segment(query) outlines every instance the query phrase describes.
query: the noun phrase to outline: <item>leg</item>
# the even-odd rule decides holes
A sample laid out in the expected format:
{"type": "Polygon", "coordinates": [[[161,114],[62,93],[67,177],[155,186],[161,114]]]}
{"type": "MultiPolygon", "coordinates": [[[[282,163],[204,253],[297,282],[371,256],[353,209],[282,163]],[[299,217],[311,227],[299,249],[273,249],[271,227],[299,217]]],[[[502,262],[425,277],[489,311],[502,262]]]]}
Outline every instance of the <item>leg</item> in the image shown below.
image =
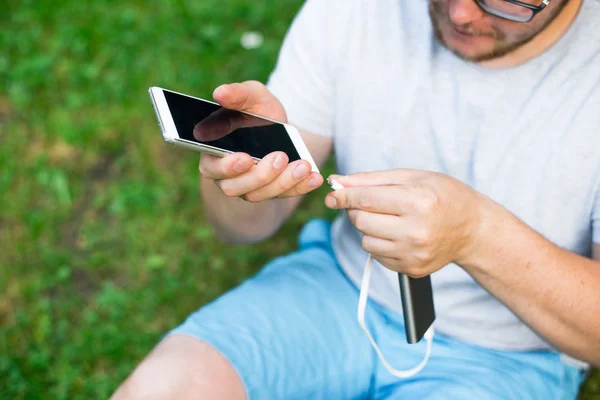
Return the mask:
{"type": "Polygon", "coordinates": [[[115,400],[120,399],[192,399],[196,398],[229,400],[246,398],[242,383],[233,367],[221,354],[208,344],[191,337],[180,335],[171,335],[163,340],[136,369],[111,398],[115,400]]]}
{"type": "MultiPolygon", "coordinates": [[[[430,360],[423,370],[413,378],[405,380],[397,380],[379,365],[377,375],[377,389],[375,399],[459,399],[463,400],[474,399],[520,400],[531,399],[563,399],[574,400],[577,396],[579,386],[584,378],[584,372],[562,362],[558,353],[547,351],[505,351],[486,348],[465,343],[438,333],[435,337],[430,360]]],[[[402,364],[410,353],[411,363],[416,364],[423,355],[423,349],[416,358],[413,351],[407,352],[405,346],[414,346],[399,342],[392,337],[394,329],[386,329],[384,333],[380,330],[380,339],[384,352],[391,355],[392,365],[402,364]]],[[[400,326],[402,321],[397,321],[391,326],[400,326]]],[[[391,316],[392,321],[397,317],[391,316]]]]}
{"type": "MultiPolygon", "coordinates": [[[[158,399],[163,398],[209,398],[296,399],[364,398],[372,388],[373,355],[369,343],[357,323],[355,314],[358,295],[356,287],[348,280],[335,262],[329,240],[329,225],[316,220],[305,227],[300,236],[300,251],[273,261],[256,276],[190,316],[183,325],[171,332],[167,337],[133,373],[115,395],[115,399],[140,398],[158,399]]],[[[376,311],[371,311],[369,324],[376,324],[379,317],[376,311]]]]}
{"type": "Polygon", "coordinates": [[[414,380],[391,387],[378,397],[389,400],[395,399],[454,400],[541,400],[552,399],[575,400],[578,394],[579,386],[585,375],[571,367],[565,367],[573,371],[564,371],[557,376],[551,376],[535,367],[523,365],[520,371],[514,370],[510,363],[506,363],[504,371],[500,365],[486,367],[480,365],[467,372],[468,368],[458,368],[454,373],[442,372],[436,376],[418,377],[414,380]],[[462,370],[465,374],[459,375],[462,370]]]}

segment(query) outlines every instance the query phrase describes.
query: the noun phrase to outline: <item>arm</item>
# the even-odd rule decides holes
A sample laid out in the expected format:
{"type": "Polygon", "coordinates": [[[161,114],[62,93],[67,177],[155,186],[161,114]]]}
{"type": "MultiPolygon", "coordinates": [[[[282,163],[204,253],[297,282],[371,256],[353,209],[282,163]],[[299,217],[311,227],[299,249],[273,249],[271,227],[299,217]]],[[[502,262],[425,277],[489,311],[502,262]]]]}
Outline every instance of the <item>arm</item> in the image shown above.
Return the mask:
{"type": "Polygon", "coordinates": [[[503,207],[464,184],[446,175],[422,171],[400,169],[396,170],[353,174],[345,177],[332,176],[346,188],[330,193],[326,197],[327,206],[333,208],[345,208],[355,227],[363,233],[362,247],[387,268],[416,277],[428,275],[452,262],[458,264],[493,295],[506,305],[527,324],[559,350],[595,365],[600,365],[600,245],[594,245],[594,260],[583,257],[559,247],[536,232],[503,207]]]}
{"type": "MultiPolygon", "coordinates": [[[[274,234],[300,204],[304,196],[298,196],[283,198],[276,198],[260,202],[250,202],[237,197],[229,197],[217,186],[213,180],[201,176],[201,190],[206,218],[216,231],[219,238],[224,241],[232,243],[251,243],[263,240],[274,234]]],[[[318,167],[322,168],[332,151],[333,144],[331,139],[301,131],[301,135],[318,167]]]]}
{"type": "Polygon", "coordinates": [[[461,264],[465,270],[531,327],[558,349],[575,357],[600,366],[600,245],[594,245],[594,261],[560,248],[531,229],[503,208],[494,203],[487,206],[487,220],[491,222],[483,231],[477,250],[461,264]]]}
{"type": "MultiPolygon", "coordinates": [[[[335,81],[344,49],[345,33],[349,25],[346,21],[350,14],[349,8],[328,0],[306,1],[290,28],[283,43],[276,66],[269,79],[268,86],[272,100],[264,101],[260,110],[247,107],[252,101],[241,95],[239,104],[227,104],[227,108],[241,109],[282,121],[289,120],[290,124],[306,129],[301,134],[316,164],[321,167],[332,152],[333,142],[332,135],[335,98],[335,81]]],[[[219,187],[212,181],[202,179],[202,191],[207,217],[223,240],[238,242],[256,242],[272,235],[297,207],[302,198],[298,196],[285,199],[276,199],[257,202],[259,196],[248,198],[252,203],[233,197],[241,193],[231,190],[222,179],[219,187]],[[219,189],[232,196],[227,197],[219,189]]],[[[214,98],[221,103],[225,99],[214,98]]]]}

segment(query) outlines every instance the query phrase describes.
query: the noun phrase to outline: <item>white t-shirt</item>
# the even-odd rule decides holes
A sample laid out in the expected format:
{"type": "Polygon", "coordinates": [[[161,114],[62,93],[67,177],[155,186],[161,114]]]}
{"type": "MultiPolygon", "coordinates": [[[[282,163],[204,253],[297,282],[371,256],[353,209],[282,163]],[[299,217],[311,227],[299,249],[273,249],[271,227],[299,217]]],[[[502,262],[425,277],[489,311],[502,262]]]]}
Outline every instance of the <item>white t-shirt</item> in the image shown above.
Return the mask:
{"type": "MultiPolygon", "coordinates": [[[[600,0],[585,0],[574,24],[561,40],[542,55],[519,66],[508,69],[487,69],[460,59],[434,41],[426,0],[309,0],[296,18],[284,42],[277,65],[268,83],[271,91],[282,101],[291,123],[309,132],[334,138],[338,173],[343,174],[400,168],[410,168],[441,172],[458,179],[501,204],[534,229],[561,247],[585,256],[590,256],[593,241],[600,242],[600,59],[600,0]]],[[[537,349],[550,347],[512,312],[473,280],[463,269],[451,263],[432,275],[436,313],[436,330],[456,338],[483,346],[505,349],[537,349]]],[[[342,211],[335,221],[332,232],[336,255],[350,279],[359,286],[367,255],[360,245],[360,235],[342,211]]],[[[397,312],[402,313],[397,274],[375,264],[370,297],[397,312]]]]}

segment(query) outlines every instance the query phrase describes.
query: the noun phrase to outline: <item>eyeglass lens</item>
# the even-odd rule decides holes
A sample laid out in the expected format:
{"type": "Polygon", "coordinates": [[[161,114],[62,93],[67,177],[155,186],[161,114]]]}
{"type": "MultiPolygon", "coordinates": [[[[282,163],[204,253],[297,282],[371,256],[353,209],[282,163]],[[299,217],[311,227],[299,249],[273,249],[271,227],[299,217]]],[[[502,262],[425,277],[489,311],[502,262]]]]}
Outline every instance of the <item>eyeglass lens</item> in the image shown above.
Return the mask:
{"type": "MultiPolygon", "coordinates": [[[[531,20],[534,14],[533,10],[501,0],[476,0],[480,7],[490,14],[503,18],[518,22],[527,22],[531,20]]],[[[524,3],[534,4],[533,0],[525,0],[524,3]]]]}

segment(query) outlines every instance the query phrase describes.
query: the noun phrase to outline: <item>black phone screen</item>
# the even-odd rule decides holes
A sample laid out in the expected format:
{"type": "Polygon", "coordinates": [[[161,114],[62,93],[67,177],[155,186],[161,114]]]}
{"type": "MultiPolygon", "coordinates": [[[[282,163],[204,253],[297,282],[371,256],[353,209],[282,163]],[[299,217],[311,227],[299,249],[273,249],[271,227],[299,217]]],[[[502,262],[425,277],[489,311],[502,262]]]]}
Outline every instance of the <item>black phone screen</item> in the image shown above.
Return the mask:
{"type": "Polygon", "coordinates": [[[259,159],[274,151],[282,151],[286,153],[290,162],[301,159],[283,124],[273,122],[237,111],[231,110],[209,102],[163,90],[169,108],[179,137],[189,141],[199,143],[234,152],[243,152],[259,159]]]}

